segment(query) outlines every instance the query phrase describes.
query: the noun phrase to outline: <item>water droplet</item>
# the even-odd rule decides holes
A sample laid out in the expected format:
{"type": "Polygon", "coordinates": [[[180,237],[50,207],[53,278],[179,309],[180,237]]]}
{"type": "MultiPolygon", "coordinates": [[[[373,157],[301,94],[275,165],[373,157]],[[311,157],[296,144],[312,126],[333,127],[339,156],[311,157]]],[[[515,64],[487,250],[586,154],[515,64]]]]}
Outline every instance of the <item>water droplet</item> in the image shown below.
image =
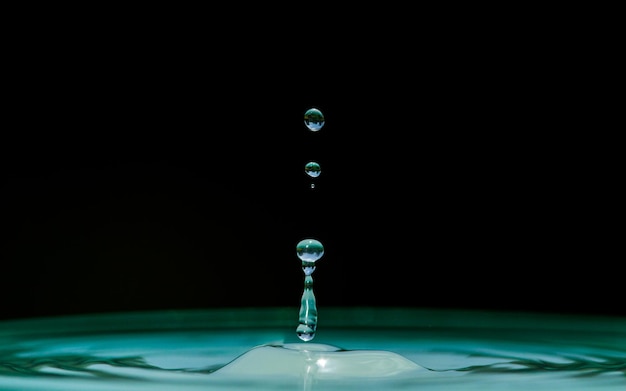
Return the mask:
{"type": "Polygon", "coordinates": [[[308,129],[315,132],[320,130],[324,126],[325,122],[324,116],[320,110],[316,108],[311,108],[305,112],[304,117],[304,122],[308,129]]]}
{"type": "Polygon", "coordinates": [[[312,162],[308,162],[305,166],[305,173],[311,177],[315,178],[319,176],[321,173],[321,168],[319,164],[317,162],[311,161],[312,162]]]}
{"type": "Polygon", "coordinates": [[[305,275],[304,282],[304,290],[301,299],[301,303],[299,313],[299,323],[296,329],[296,333],[299,338],[304,341],[309,341],[313,339],[315,335],[317,326],[318,316],[315,296],[313,290],[313,282],[312,273],[316,270],[315,262],[323,256],[324,252],[324,248],[321,242],[315,239],[304,239],[299,242],[296,247],[296,251],[297,255],[302,262],[302,268],[305,275]]]}
{"type": "Polygon", "coordinates": [[[296,251],[297,255],[301,261],[314,263],[322,257],[324,253],[324,248],[321,242],[315,239],[303,239],[298,243],[296,247],[296,251]]]}

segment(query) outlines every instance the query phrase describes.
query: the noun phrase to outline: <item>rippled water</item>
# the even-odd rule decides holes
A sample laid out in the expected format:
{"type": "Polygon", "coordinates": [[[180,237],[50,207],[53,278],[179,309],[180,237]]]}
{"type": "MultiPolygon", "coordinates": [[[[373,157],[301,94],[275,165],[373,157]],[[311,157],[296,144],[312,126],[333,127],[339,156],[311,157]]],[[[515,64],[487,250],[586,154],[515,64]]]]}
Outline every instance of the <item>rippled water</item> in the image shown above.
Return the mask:
{"type": "Polygon", "coordinates": [[[325,309],[315,342],[301,342],[293,332],[293,309],[253,309],[157,312],[112,314],[0,322],[0,390],[342,390],[626,390],[626,319],[471,312],[364,308],[360,309],[325,309]]]}

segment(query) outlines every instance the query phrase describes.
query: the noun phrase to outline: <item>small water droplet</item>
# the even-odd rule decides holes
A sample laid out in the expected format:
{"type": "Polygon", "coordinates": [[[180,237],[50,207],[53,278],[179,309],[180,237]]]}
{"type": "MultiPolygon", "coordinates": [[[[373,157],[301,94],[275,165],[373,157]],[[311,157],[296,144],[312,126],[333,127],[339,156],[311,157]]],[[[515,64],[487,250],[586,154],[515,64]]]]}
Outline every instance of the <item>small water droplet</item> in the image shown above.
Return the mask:
{"type": "Polygon", "coordinates": [[[325,122],[324,116],[320,110],[316,108],[311,108],[305,112],[304,117],[304,122],[308,129],[315,132],[320,130],[324,126],[325,122]]]}
{"type": "Polygon", "coordinates": [[[305,173],[311,177],[315,178],[319,176],[321,173],[321,168],[319,164],[319,163],[313,161],[309,162],[305,165],[305,173]]]}

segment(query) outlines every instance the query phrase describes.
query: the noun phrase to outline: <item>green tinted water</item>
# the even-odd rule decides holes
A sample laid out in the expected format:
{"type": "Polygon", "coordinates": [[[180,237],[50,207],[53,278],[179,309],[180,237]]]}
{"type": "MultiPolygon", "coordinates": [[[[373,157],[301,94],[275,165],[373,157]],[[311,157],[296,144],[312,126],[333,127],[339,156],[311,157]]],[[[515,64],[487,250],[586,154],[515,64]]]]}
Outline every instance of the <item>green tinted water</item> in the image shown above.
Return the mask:
{"type": "Polygon", "coordinates": [[[172,311],[90,315],[0,322],[0,390],[225,390],[568,390],[626,390],[626,319],[621,318],[512,313],[379,308],[327,308],[323,311],[324,327],[317,331],[316,342],[302,342],[293,332],[293,308],[172,311]]]}

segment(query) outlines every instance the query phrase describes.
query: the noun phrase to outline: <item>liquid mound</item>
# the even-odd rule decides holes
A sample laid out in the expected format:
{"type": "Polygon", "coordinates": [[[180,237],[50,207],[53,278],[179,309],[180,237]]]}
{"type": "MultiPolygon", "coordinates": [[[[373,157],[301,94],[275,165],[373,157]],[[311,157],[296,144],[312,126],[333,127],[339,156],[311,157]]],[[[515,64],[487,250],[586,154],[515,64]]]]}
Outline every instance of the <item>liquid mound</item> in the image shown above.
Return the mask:
{"type": "Polygon", "coordinates": [[[394,352],[379,350],[344,350],[331,345],[321,344],[294,343],[290,344],[260,346],[250,350],[213,374],[221,376],[236,374],[240,376],[270,377],[275,378],[276,376],[301,378],[312,377],[317,379],[346,378],[387,378],[402,375],[415,375],[426,369],[394,352]]]}

